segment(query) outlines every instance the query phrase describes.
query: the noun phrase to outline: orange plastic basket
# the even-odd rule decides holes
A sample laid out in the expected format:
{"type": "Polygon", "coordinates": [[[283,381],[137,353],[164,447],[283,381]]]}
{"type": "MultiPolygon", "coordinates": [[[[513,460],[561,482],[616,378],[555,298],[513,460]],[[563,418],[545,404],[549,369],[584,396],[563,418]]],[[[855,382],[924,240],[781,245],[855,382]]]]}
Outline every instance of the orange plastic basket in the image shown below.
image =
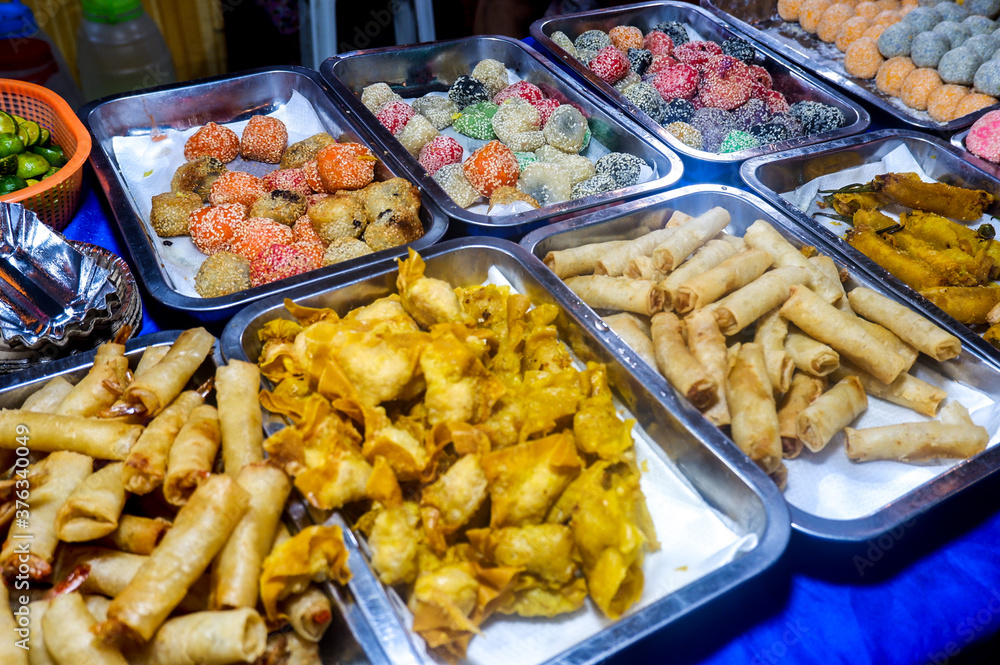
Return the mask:
{"type": "Polygon", "coordinates": [[[38,215],[42,222],[58,231],[63,230],[71,220],[79,200],[82,183],[84,162],[88,159],[92,144],[90,135],[71,108],[60,96],[45,88],[31,83],[9,79],[0,79],[0,109],[36,122],[51,131],[51,141],[62,147],[68,161],[55,175],[19,191],[0,197],[1,202],[20,202],[38,215]]]}

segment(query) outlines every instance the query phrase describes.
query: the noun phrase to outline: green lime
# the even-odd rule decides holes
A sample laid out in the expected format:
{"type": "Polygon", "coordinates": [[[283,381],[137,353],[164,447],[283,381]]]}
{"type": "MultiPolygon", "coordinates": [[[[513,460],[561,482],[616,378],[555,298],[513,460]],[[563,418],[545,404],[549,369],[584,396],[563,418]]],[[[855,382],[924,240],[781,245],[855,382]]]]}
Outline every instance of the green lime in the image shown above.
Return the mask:
{"type": "Polygon", "coordinates": [[[51,132],[44,127],[40,127],[40,139],[37,145],[48,146],[51,138],[51,132]]]}
{"type": "Polygon", "coordinates": [[[24,125],[18,125],[16,132],[17,135],[20,139],[25,147],[31,146],[31,141],[27,129],[24,125]]]}
{"type": "Polygon", "coordinates": [[[29,150],[33,153],[41,156],[46,159],[51,166],[63,166],[67,161],[62,153],[48,148],[38,146],[34,146],[29,150]]]}
{"type": "Polygon", "coordinates": [[[33,146],[39,143],[41,135],[41,129],[37,122],[30,121],[25,121],[24,123],[20,123],[19,127],[24,127],[28,136],[29,140],[25,143],[26,147],[33,146]]]}
{"type": "Polygon", "coordinates": [[[15,114],[9,114],[17,124],[21,124],[28,121],[26,119],[22,117],[15,114]]]}
{"type": "Polygon", "coordinates": [[[22,153],[17,155],[18,163],[17,176],[26,179],[38,177],[42,176],[49,170],[50,166],[49,162],[42,156],[31,153],[22,153]]]}
{"type": "Polygon", "coordinates": [[[23,152],[25,147],[23,142],[16,134],[10,133],[4,133],[0,135],[0,157],[4,157],[17,154],[23,152]]]}
{"type": "Polygon", "coordinates": [[[16,173],[18,162],[16,155],[8,155],[4,157],[0,157],[0,175],[15,175],[16,173]]]}
{"type": "Polygon", "coordinates": [[[0,177],[0,196],[14,192],[24,188],[28,186],[26,180],[15,175],[5,175],[0,177]]]}
{"type": "Polygon", "coordinates": [[[54,166],[48,170],[42,178],[42,180],[46,179],[54,175],[59,172],[60,168],[61,167],[56,167],[54,166]]]}
{"type": "Polygon", "coordinates": [[[0,133],[15,133],[17,130],[17,123],[10,115],[4,112],[0,111],[0,133]]]}
{"type": "Polygon", "coordinates": [[[27,186],[30,186],[36,184],[41,181],[37,178],[30,178],[25,180],[27,186]]]}

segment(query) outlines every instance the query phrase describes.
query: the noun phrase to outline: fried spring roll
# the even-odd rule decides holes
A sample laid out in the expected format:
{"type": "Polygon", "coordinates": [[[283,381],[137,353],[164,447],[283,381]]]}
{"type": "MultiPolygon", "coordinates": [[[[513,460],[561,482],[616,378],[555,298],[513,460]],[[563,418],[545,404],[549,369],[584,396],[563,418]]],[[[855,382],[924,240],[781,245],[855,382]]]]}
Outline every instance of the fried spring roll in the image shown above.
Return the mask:
{"type": "Polygon", "coordinates": [[[21,543],[30,542],[30,548],[27,563],[30,579],[41,580],[48,576],[58,540],[56,532],[56,514],[76,488],[92,472],[92,458],[77,453],[60,451],[51,454],[32,467],[31,471],[38,480],[32,483],[30,498],[30,512],[25,523],[18,521],[12,523],[0,557],[4,573],[9,579],[16,575],[21,565],[25,563],[21,543]]]}
{"type": "Polygon", "coordinates": [[[654,344],[649,336],[636,321],[635,316],[621,317],[617,315],[603,318],[609,326],[635,353],[652,367],[657,368],[654,344]]]}
{"type": "Polygon", "coordinates": [[[607,250],[598,260],[594,270],[594,275],[605,275],[614,277],[623,275],[631,259],[641,256],[651,256],[654,249],[664,241],[683,227],[675,227],[656,230],[630,241],[624,245],[607,250]]]}
{"type": "Polygon", "coordinates": [[[901,359],[904,372],[909,370],[919,356],[919,351],[905,342],[892,332],[880,325],[859,317],[856,315],[852,315],[855,320],[870,334],[877,339],[901,359]]]}
{"type": "Polygon", "coordinates": [[[729,370],[729,360],[725,339],[720,330],[713,314],[707,310],[697,310],[685,318],[688,346],[695,359],[702,365],[715,386],[716,401],[703,413],[709,421],[718,426],[722,426],[730,423],[730,415],[725,390],[726,377],[729,370]]]}
{"type": "Polygon", "coordinates": [[[21,407],[22,410],[38,413],[54,413],[58,406],[73,389],[74,385],[62,377],[55,377],[38,390],[26,398],[21,407]]]}
{"type": "Polygon", "coordinates": [[[97,539],[112,533],[118,526],[118,521],[126,500],[126,495],[122,478],[122,469],[125,463],[117,462],[108,465],[90,475],[80,483],[58,512],[56,519],[56,529],[59,539],[66,542],[82,542],[97,539]]]}
{"type": "Polygon", "coordinates": [[[714,302],[727,293],[745,286],[760,277],[772,263],[772,257],[768,253],[761,250],[750,249],[732,256],[718,265],[690,278],[678,287],[673,309],[681,313],[686,313],[714,302]]]}
{"type": "Polygon", "coordinates": [[[594,243],[563,250],[557,250],[548,252],[542,261],[558,276],[563,279],[570,277],[594,273],[598,261],[607,253],[612,250],[628,244],[628,240],[594,243]]]}
{"type": "Polygon", "coordinates": [[[945,331],[910,308],[869,289],[863,288],[854,288],[848,296],[852,306],[859,315],[888,329],[897,335],[905,342],[939,361],[950,359],[958,356],[961,352],[961,343],[958,338],[945,331]]]}
{"type": "Polygon", "coordinates": [[[840,367],[840,355],[830,347],[796,330],[791,330],[786,338],[785,343],[785,351],[791,358],[796,368],[801,371],[816,377],[826,376],[840,367]]]}
{"type": "Polygon", "coordinates": [[[145,349],[135,369],[134,375],[139,376],[152,367],[160,362],[170,351],[170,345],[162,345],[158,346],[152,346],[145,349]]]}
{"type": "Polygon", "coordinates": [[[667,276],[667,273],[661,270],[657,267],[653,258],[649,256],[641,256],[630,259],[623,276],[633,279],[641,279],[659,282],[667,276]]]}
{"type": "Polygon", "coordinates": [[[304,639],[313,642],[319,642],[332,620],[332,609],[330,600],[326,594],[315,585],[311,585],[305,591],[291,595],[279,603],[280,613],[286,616],[295,633],[304,639]]]}
{"type": "Polygon", "coordinates": [[[867,372],[846,361],[829,376],[830,380],[838,381],[849,375],[857,376],[866,390],[870,395],[911,409],[919,413],[932,417],[936,415],[939,404],[947,395],[943,390],[907,373],[902,374],[890,384],[885,384],[867,372]]]}
{"type": "Polygon", "coordinates": [[[186,503],[191,495],[211,474],[213,464],[219,449],[221,439],[217,409],[211,405],[203,404],[193,410],[190,417],[178,434],[170,450],[168,465],[163,487],[164,498],[171,504],[180,506],[186,503]]]}
{"type": "Polygon", "coordinates": [[[789,390],[782,397],[778,404],[778,414],[779,430],[782,442],[783,458],[790,459],[797,457],[803,448],[803,442],[798,436],[798,416],[804,409],[822,394],[826,386],[825,378],[813,376],[797,370],[792,378],[789,390]]]}
{"type": "Polygon", "coordinates": [[[768,252],[773,258],[775,267],[798,267],[804,269],[809,275],[809,283],[815,292],[829,303],[835,303],[842,297],[843,289],[839,284],[833,282],[825,273],[812,263],[795,247],[767,222],[763,220],[757,220],[744,232],[744,239],[748,246],[768,252]]]}
{"type": "Polygon", "coordinates": [[[56,665],[47,649],[42,619],[49,604],[49,600],[35,600],[28,605],[29,614],[33,623],[30,636],[32,648],[27,651],[29,665],[56,665]]]}
{"type": "Polygon", "coordinates": [[[628,319],[636,327],[648,337],[651,335],[651,329],[649,319],[629,312],[622,312],[620,313],[602,317],[603,320],[610,325],[615,324],[622,320],[628,319]]]}
{"type": "Polygon", "coordinates": [[[761,345],[764,352],[769,377],[773,387],[777,393],[785,393],[789,387],[794,366],[792,359],[785,352],[784,345],[788,332],[788,322],[780,316],[777,308],[767,313],[758,321],[755,333],[754,342],[761,345]]]}
{"type": "MultiPolygon", "coordinates": [[[[7,665],[28,665],[28,655],[29,649],[18,646],[18,642],[22,639],[17,632],[18,627],[16,619],[11,609],[8,589],[5,583],[0,582],[0,663],[7,665]]],[[[22,643],[26,645],[30,643],[30,639],[22,643]]],[[[13,597],[19,600],[18,596],[13,597]]]]}
{"type": "Polygon", "coordinates": [[[213,609],[251,608],[257,606],[258,588],[262,562],[270,551],[284,506],[291,489],[291,482],[284,471],[264,462],[257,462],[244,467],[236,481],[250,496],[249,508],[212,566],[212,590],[210,605],[213,609]]]}
{"type": "Polygon", "coordinates": [[[653,260],[657,268],[668,273],[674,270],[695,251],[728,226],[730,219],[729,213],[721,207],[716,207],[686,222],[656,246],[652,253],[653,260]]]}
{"type": "Polygon", "coordinates": [[[147,494],[162,484],[167,468],[170,450],[177,435],[195,408],[204,403],[204,398],[196,391],[185,391],[175,399],[173,403],[149,423],[126,458],[123,473],[125,488],[130,492],[142,495],[147,494]]]}
{"type": "Polygon", "coordinates": [[[612,309],[622,311],[627,311],[649,316],[662,310],[664,305],[664,292],[655,282],[602,275],[571,277],[564,282],[586,303],[596,309],[612,309]]]}
{"type": "Polygon", "coordinates": [[[835,306],[839,309],[848,313],[854,313],[852,309],[845,292],[840,272],[831,257],[821,254],[810,258],[807,260],[814,265],[826,275],[832,284],[840,289],[841,297],[836,301],[835,306]]]}
{"type": "Polygon", "coordinates": [[[97,544],[134,554],[147,555],[153,551],[171,525],[169,521],[162,518],[150,518],[133,515],[122,515],[119,520],[117,529],[110,534],[98,540],[97,544]]]}
{"type": "Polygon", "coordinates": [[[665,309],[671,309],[676,301],[678,290],[683,283],[742,251],[737,244],[728,240],[733,237],[722,233],[722,238],[710,240],[681,265],[667,276],[660,284],[666,293],[665,309]]]}
{"type": "Polygon", "coordinates": [[[227,611],[198,612],[168,620],[159,629],[153,639],[141,648],[128,654],[133,665],[228,665],[232,663],[253,662],[264,653],[267,639],[267,630],[263,619],[253,608],[243,608],[227,611]]]}
{"type": "Polygon", "coordinates": [[[95,416],[115,402],[125,389],[127,381],[128,361],[124,354],[125,345],[108,342],[98,347],[93,365],[87,375],[82,378],[58,406],[55,413],[61,415],[70,415],[86,417],[95,416]]]}
{"type": "Polygon", "coordinates": [[[203,328],[187,329],[179,336],[162,360],[140,376],[136,376],[123,395],[123,400],[130,405],[142,405],[147,416],[156,416],[177,397],[211,351],[215,341],[214,337],[203,328]]]}
{"type": "Polygon", "coordinates": [[[969,458],[985,449],[989,441],[989,434],[985,428],[972,423],[967,411],[961,404],[954,402],[942,409],[941,420],[879,427],[857,430],[846,428],[846,451],[849,458],[855,461],[896,460],[907,462],[928,459],[969,458]]]}
{"type": "Polygon", "coordinates": [[[261,406],[258,397],[260,385],[260,370],[256,364],[235,360],[217,368],[215,378],[216,397],[222,441],[223,468],[227,474],[236,477],[245,466],[263,459],[263,436],[261,406]]]}
{"type": "Polygon", "coordinates": [[[732,419],[731,430],[734,443],[768,474],[777,472],[782,462],[782,447],[774,393],[768,377],[763,350],[757,343],[741,344],[736,360],[727,377],[726,393],[732,419]]]}
{"type": "Polygon", "coordinates": [[[142,432],[143,427],[110,420],[49,414],[3,409],[0,413],[0,448],[11,450],[20,447],[19,438],[28,436],[31,450],[43,452],[68,451],[99,459],[112,460],[123,460],[142,432]]]}
{"type": "Polygon", "coordinates": [[[685,344],[681,330],[681,321],[671,312],[660,312],[653,317],[651,329],[658,369],[671,384],[698,409],[708,408],[715,401],[717,387],[705,369],[691,353],[685,344]]]}
{"type": "Polygon", "coordinates": [[[866,410],[868,405],[867,395],[860,381],[856,376],[848,376],[822,395],[800,413],[797,420],[797,437],[813,452],[820,452],[832,438],[866,410]]]}
{"type": "Polygon", "coordinates": [[[247,509],[250,499],[234,480],[225,475],[214,475],[195,491],[188,502],[178,513],[174,525],[125,589],[114,598],[107,621],[100,624],[98,633],[104,640],[116,640],[127,635],[148,641],[170,613],[183,599],[189,589],[201,576],[224,545],[247,509]]]}
{"type": "Polygon", "coordinates": [[[804,284],[809,280],[807,271],[797,267],[786,267],[769,271],[756,280],[721,299],[710,306],[723,333],[728,336],[736,334],[769,311],[779,306],[788,299],[791,285],[804,284]]]}
{"type": "Polygon", "coordinates": [[[53,579],[60,580],[65,579],[75,570],[82,566],[87,566],[89,572],[79,588],[82,593],[102,595],[112,597],[123,591],[148,559],[148,556],[128,553],[107,548],[88,545],[67,545],[60,548],[54,567],[53,579]]]}
{"type": "Polygon", "coordinates": [[[118,649],[95,638],[90,629],[97,623],[88,609],[81,594],[77,592],[58,596],[50,601],[42,619],[46,647],[55,662],[59,665],[129,665],[118,649]]]}
{"type": "Polygon", "coordinates": [[[807,288],[793,285],[790,297],[781,308],[781,315],[797,326],[806,334],[836,350],[843,358],[847,358],[885,383],[890,383],[905,370],[906,362],[894,349],[875,336],[861,323],[859,318],[838,310],[807,288]]]}

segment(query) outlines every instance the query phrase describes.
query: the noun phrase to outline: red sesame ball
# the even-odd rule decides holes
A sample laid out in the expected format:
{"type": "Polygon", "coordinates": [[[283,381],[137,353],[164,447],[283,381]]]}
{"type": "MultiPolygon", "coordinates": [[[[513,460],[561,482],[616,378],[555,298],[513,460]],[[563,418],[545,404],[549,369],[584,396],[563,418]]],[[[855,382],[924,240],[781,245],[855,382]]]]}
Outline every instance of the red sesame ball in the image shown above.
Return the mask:
{"type": "Polygon", "coordinates": [[[520,97],[529,102],[541,100],[544,96],[540,88],[526,81],[520,81],[508,86],[495,95],[492,101],[499,106],[504,101],[512,97],[520,97]]]}
{"type": "Polygon", "coordinates": [[[377,112],[376,117],[379,122],[394,135],[396,135],[403,130],[405,126],[416,114],[415,110],[408,104],[402,101],[392,101],[387,103],[377,112]]]}
{"type": "Polygon", "coordinates": [[[323,258],[325,251],[325,245],[320,241],[299,241],[292,243],[292,247],[298,249],[308,260],[310,265],[309,270],[321,268],[323,264],[323,258]]]}
{"type": "MultiPolygon", "coordinates": [[[[760,90],[768,90],[772,88],[773,84],[773,80],[769,72],[759,65],[752,65],[748,67],[750,77],[754,85],[754,92],[756,93],[760,90]]],[[[759,94],[754,94],[755,97],[759,97],[759,94]]]]}
{"type": "Polygon", "coordinates": [[[420,151],[418,161],[427,171],[431,176],[444,166],[462,162],[463,148],[454,138],[439,135],[426,144],[420,151]]]}
{"type": "Polygon", "coordinates": [[[294,242],[314,242],[323,244],[322,240],[316,232],[311,220],[307,215],[302,215],[295,223],[292,227],[294,242]]]}
{"type": "Polygon", "coordinates": [[[245,230],[247,220],[245,207],[238,203],[227,203],[222,205],[205,207],[192,213],[189,218],[189,229],[190,235],[196,247],[205,254],[212,254],[230,249],[232,242],[238,238],[245,230]]]}
{"type": "Polygon", "coordinates": [[[646,71],[646,75],[656,74],[666,70],[675,65],[679,64],[675,58],[667,55],[654,55],[653,61],[647,69],[646,71]]]}
{"type": "Polygon", "coordinates": [[[288,136],[287,130],[283,122],[273,117],[257,115],[251,118],[243,131],[240,147],[240,153],[244,159],[274,164],[278,164],[287,146],[288,136]]]}
{"type": "Polygon", "coordinates": [[[292,191],[306,196],[311,195],[313,191],[307,181],[304,171],[300,168],[294,168],[290,169],[281,169],[273,171],[265,175],[262,179],[262,183],[266,191],[272,191],[278,189],[292,191]]]}
{"type": "Polygon", "coordinates": [[[258,198],[266,192],[261,179],[249,173],[237,171],[228,171],[214,181],[210,190],[210,203],[215,206],[231,203],[239,203],[247,208],[251,207],[258,198]]]}
{"type": "Polygon", "coordinates": [[[665,32],[655,30],[648,33],[645,37],[643,43],[643,48],[652,52],[654,56],[659,55],[672,56],[674,46],[673,41],[665,32]]]}
{"type": "Polygon", "coordinates": [[[236,254],[252,261],[265,249],[274,244],[291,244],[294,239],[292,228],[267,218],[255,217],[246,219],[246,224],[242,234],[231,243],[231,251],[236,254]]]}
{"type": "Polygon", "coordinates": [[[313,192],[321,194],[326,194],[327,192],[319,173],[317,160],[313,159],[302,165],[302,169],[307,183],[313,192]]]}
{"type": "Polygon", "coordinates": [[[651,83],[665,101],[669,101],[679,98],[691,99],[697,93],[699,77],[697,70],[689,64],[679,63],[656,74],[651,83]]]}
{"type": "Polygon", "coordinates": [[[766,104],[769,112],[773,114],[789,112],[790,107],[789,103],[781,92],[774,90],[767,90],[760,97],[766,104]]]}
{"type": "Polygon", "coordinates": [[[613,84],[626,75],[630,70],[629,61],[622,52],[613,46],[608,46],[599,50],[592,60],[589,62],[588,67],[600,78],[608,84],[613,84]]]}
{"type": "Polygon", "coordinates": [[[674,47],[673,56],[678,60],[693,65],[697,65],[706,61],[712,56],[723,55],[721,47],[714,42],[708,41],[693,41],[674,47]]]}
{"type": "Polygon", "coordinates": [[[729,58],[724,62],[716,63],[716,67],[706,70],[699,85],[699,95],[702,101],[706,106],[730,110],[742,105],[749,100],[752,88],[752,83],[747,66],[734,58],[729,58]]]}
{"type": "Polygon", "coordinates": [[[251,285],[255,287],[285,278],[300,274],[309,270],[312,264],[310,259],[300,248],[289,245],[274,244],[265,249],[251,262],[250,269],[251,285]]]}
{"type": "Polygon", "coordinates": [[[225,163],[233,161],[239,153],[240,140],[235,132],[228,128],[217,124],[213,122],[209,122],[194,133],[185,143],[184,154],[188,162],[203,156],[209,156],[214,157],[225,163]]]}

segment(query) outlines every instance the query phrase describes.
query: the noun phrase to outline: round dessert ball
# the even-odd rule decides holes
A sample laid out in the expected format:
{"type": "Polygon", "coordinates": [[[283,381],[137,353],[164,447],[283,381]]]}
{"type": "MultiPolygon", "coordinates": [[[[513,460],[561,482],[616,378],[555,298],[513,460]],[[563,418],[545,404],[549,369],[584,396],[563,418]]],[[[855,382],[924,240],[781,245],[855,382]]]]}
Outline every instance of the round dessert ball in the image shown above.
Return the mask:
{"type": "MultiPolygon", "coordinates": [[[[802,3],[802,0],[778,0],[777,6],[777,10],[780,18],[785,21],[793,22],[798,20],[799,15],[802,3]]],[[[700,135],[699,137],[699,144],[700,142],[700,135]]]]}
{"type": "Polygon", "coordinates": [[[872,25],[883,26],[887,27],[901,21],[903,17],[898,11],[884,11],[877,15],[872,21],[872,25]]]}
{"type": "Polygon", "coordinates": [[[815,34],[823,14],[832,3],[831,0],[805,0],[801,8],[799,16],[799,23],[803,30],[811,34],[815,34]]]}
{"type": "Polygon", "coordinates": [[[211,156],[225,163],[233,161],[239,155],[240,141],[238,136],[232,129],[210,122],[197,130],[185,143],[184,150],[184,156],[186,160],[190,161],[203,156],[211,156]]]}
{"type": "Polygon", "coordinates": [[[922,32],[930,30],[942,20],[934,8],[924,7],[918,7],[908,12],[903,21],[917,32],[922,32]]]}
{"type": "Polygon", "coordinates": [[[836,47],[843,52],[852,43],[861,37],[868,28],[871,27],[871,21],[864,17],[858,16],[854,16],[843,23],[838,32],[835,42],[836,47]]]}
{"type": "Polygon", "coordinates": [[[875,77],[883,60],[880,50],[876,43],[869,39],[863,37],[854,41],[847,49],[844,56],[844,66],[847,73],[858,78],[867,79],[875,77]]]}
{"type": "Polygon", "coordinates": [[[826,43],[830,43],[835,41],[840,28],[843,23],[854,16],[854,9],[849,4],[843,3],[838,3],[829,6],[823,14],[817,27],[816,34],[819,39],[826,43]]]}
{"type": "Polygon", "coordinates": [[[927,113],[935,120],[939,122],[948,122],[954,119],[958,104],[963,98],[969,94],[969,88],[952,84],[947,84],[937,88],[927,99],[927,113]]]}
{"type": "Polygon", "coordinates": [[[995,22],[984,16],[972,14],[962,21],[962,25],[966,26],[970,31],[972,35],[981,34],[986,34],[991,33],[997,29],[995,22]]]}
{"type": "Polygon", "coordinates": [[[860,3],[855,6],[855,15],[863,17],[872,20],[882,11],[875,2],[866,1],[860,3]]]}
{"type": "Polygon", "coordinates": [[[971,30],[966,26],[961,23],[950,21],[943,21],[934,27],[933,32],[942,34],[948,38],[952,49],[956,48],[964,43],[971,35],[971,30]]]}
{"type": "Polygon", "coordinates": [[[956,118],[960,118],[964,116],[982,109],[993,105],[997,103],[997,99],[991,96],[980,93],[972,92],[960,100],[956,108],[956,118]]]}
{"type": "Polygon", "coordinates": [[[580,49],[597,51],[606,46],[611,45],[611,39],[608,34],[600,30],[588,30],[578,36],[574,42],[575,48],[580,49]]]}
{"type": "Polygon", "coordinates": [[[875,3],[876,6],[879,10],[879,12],[886,11],[897,11],[901,8],[901,3],[897,0],[876,0],[875,3]]]}
{"type": "Polygon", "coordinates": [[[862,36],[870,39],[877,42],[881,35],[887,28],[887,26],[877,25],[871,25],[865,32],[862,36]]]}
{"type": "Polygon", "coordinates": [[[971,85],[976,71],[983,61],[974,50],[963,47],[951,50],[943,55],[938,64],[938,72],[943,82],[963,85],[971,85]]]}
{"type": "Polygon", "coordinates": [[[800,122],[802,126],[802,130],[805,135],[814,135],[838,129],[846,124],[846,119],[843,113],[839,108],[818,102],[808,101],[801,101],[791,105],[789,114],[800,122]]]}
{"type": "Polygon", "coordinates": [[[901,86],[900,98],[907,106],[919,110],[926,110],[928,98],[942,83],[937,71],[929,68],[918,68],[908,75],[901,86]]]}
{"type": "Polygon", "coordinates": [[[907,76],[916,68],[914,63],[910,58],[903,56],[898,56],[885,61],[881,66],[876,76],[876,83],[880,91],[884,93],[895,97],[899,96],[901,87],[907,76]]]}
{"type": "Polygon", "coordinates": [[[694,114],[696,110],[693,104],[686,99],[678,98],[666,103],[664,110],[664,116],[662,122],[665,125],[678,122],[684,123],[688,123],[694,114]]]}
{"type": "Polygon", "coordinates": [[[889,58],[900,56],[909,56],[913,39],[921,31],[907,21],[902,21],[884,29],[877,41],[878,50],[884,58],[889,58]]]}
{"type": "Polygon", "coordinates": [[[1000,40],[991,34],[982,34],[978,35],[973,35],[963,43],[962,47],[972,49],[983,61],[989,60],[1000,45],[1000,40]]]}
{"type": "Polygon", "coordinates": [[[919,34],[915,37],[911,46],[911,52],[910,56],[917,67],[925,67],[936,68],[942,56],[951,49],[950,41],[944,34],[932,31],[927,31],[919,34]]]}
{"type": "Polygon", "coordinates": [[[250,288],[250,263],[247,259],[227,251],[221,251],[206,258],[197,272],[195,279],[195,289],[199,295],[205,298],[210,298],[223,296],[250,288]]]}
{"type": "Polygon", "coordinates": [[[954,21],[959,22],[965,19],[970,13],[967,7],[951,2],[941,2],[932,9],[940,16],[941,20],[948,21],[954,21]]]}
{"type": "Polygon", "coordinates": [[[282,121],[274,117],[257,115],[252,117],[244,128],[240,143],[240,154],[244,159],[272,164],[278,164],[287,146],[288,136],[287,129],[282,121]]]}
{"type": "Polygon", "coordinates": [[[967,10],[970,14],[981,15],[994,20],[1000,13],[1000,0],[966,0],[962,7],[967,10]]]}
{"type": "Polygon", "coordinates": [[[979,118],[972,126],[965,140],[965,146],[972,153],[994,163],[1000,162],[1000,111],[991,111],[979,118]]]}

